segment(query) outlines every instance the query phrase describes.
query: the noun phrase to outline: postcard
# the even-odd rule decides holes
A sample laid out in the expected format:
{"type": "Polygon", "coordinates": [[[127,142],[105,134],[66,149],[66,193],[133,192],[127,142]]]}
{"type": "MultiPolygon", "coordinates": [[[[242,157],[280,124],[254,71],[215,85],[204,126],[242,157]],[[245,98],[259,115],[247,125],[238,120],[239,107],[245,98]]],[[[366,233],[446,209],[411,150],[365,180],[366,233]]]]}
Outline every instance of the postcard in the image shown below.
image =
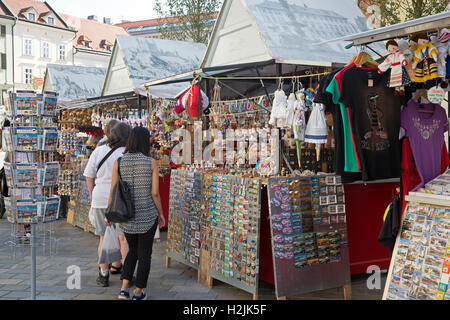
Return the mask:
{"type": "Polygon", "coordinates": [[[59,215],[60,199],[59,197],[52,197],[47,199],[45,203],[45,213],[43,218],[43,222],[46,222],[53,221],[57,220],[59,215]]]}
{"type": "Polygon", "coordinates": [[[16,215],[17,213],[16,219],[17,223],[21,224],[32,223],[37,223],[38,221],[38,206],[36,200],[17,200],[17,208],[16,215]]]}
{"type": "Polygon", "coordinates": [[[36,93],[33,91],[27,91],[17,90],[14,101],[15,113],[17,115],[37,115],[37,108],[36,93]]]}

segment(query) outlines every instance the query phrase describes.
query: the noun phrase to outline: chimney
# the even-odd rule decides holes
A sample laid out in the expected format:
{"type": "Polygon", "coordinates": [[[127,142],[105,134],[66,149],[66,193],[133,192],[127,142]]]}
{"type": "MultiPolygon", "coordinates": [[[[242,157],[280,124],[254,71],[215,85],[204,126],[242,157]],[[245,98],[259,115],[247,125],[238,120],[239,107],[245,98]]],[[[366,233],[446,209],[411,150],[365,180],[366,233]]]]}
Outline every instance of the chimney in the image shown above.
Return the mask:
{"type": "Polygon", "coordinates": [[[98,17],[95,15],[91,15],[86,18],[89,20],[98,21],[98,17]]]}

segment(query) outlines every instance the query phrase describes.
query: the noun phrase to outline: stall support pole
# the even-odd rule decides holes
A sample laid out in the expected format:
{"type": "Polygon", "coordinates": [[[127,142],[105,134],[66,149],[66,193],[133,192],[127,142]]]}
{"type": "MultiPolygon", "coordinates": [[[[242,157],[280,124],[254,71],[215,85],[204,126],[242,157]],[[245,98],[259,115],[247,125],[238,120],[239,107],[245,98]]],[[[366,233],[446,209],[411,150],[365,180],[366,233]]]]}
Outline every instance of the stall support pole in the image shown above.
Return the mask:
{"type": "Polygon", "coordinates": [[[344,285],[343,287],[344,295],[344,300],[352,300],[352,293],[351,286],[349,283],[348,285],[344,285]]]}
{"type": "Polygon", "coordinates": [[[31,296],[31,300],[36,300],[36,236],[35,238],[36,233],[36,229],[35,224],[31,224],[31,296]]]}

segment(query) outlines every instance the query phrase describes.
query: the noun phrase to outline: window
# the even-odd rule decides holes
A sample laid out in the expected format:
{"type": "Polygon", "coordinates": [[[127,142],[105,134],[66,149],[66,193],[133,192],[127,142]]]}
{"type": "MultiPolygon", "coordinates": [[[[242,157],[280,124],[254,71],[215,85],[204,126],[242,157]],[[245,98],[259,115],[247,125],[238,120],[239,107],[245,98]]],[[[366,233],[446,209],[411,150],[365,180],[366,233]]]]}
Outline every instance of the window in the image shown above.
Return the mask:
{"type": "Polygon", "coordinates": [[[50,58],[50,56],[49,43],[47,42],[43,42],[42,45],[42,57],[45,58],[50,58]]]}
{"type": "Polygon", "coordinates": [[[59,45],[59,60],[64,61],[65,59],[66,53],[65,46],[63,45],[59,45]]]}
{"type": "Polygon", "coordinates": [[[24,42],[24,55],[29,56],[33,55],[32,54],[32,40],[30,39],[25,39],[24,42]]]}
{"type": "Polygon", "coordinates": [[[55,21],[53,17],[48,17],[48,24],[52,24],[53,25],[55,21]]]}
{"type": "Polygon", "coordinates": [[[5,25],[1,25],[0,28],[0,35],[1,37],[5,37],[6,35],[6,27],[5,25]]]}
{"type": "Polygon", "coordinates": [[[25,68],[25,84],[32,84],[33,77],[33,73],[31,68],[25,68]]]}
{"type": "Polygon", "coordinates": [[[28,13],[28,19],[34,21],[35,21],[35,14],[33,13],[28,13]]]}

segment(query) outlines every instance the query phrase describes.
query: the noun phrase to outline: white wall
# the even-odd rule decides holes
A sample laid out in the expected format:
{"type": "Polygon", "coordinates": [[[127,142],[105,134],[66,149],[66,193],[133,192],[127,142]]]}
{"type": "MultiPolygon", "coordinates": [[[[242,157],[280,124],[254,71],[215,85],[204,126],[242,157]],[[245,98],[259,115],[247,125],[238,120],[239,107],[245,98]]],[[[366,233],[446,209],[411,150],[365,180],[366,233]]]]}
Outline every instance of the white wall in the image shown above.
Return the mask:
{"type": "MultiPolygon", "coordinates": [[[[6,70],[0,68],[0,90],[6,90],[12,87],[14,83],[13,78],[13,51],[12,32],[12,28],[14,21],[10,19],[4,19],[0,18],[0,25],[4,25],[6,28],[6,32],[5,37],[0,37],[0,53],[6,54],[6,70]]],[[[1,96],[0,99],[1,102],[1,96]]]]}
{"type": "Polygon", "coordinates": [[[74,65],[80,66],[93,67],[107,68],[108,66],[111,55],[104,55],[92,53],[84,52],[80,52],[75,49],[73,50],[74,54],[74,65]]]}
{"type": "Polygon", "coordinates": [[[111,64],[107,72],[105,82],[103,89],[103,95],[110,95],[133,91],[134,87],[133,81],[131,80],[127,65],[126,65],[123,53],[117,41],[112,54],[111,60],[111,64]]]}
{"type": "Polygon", "coordinates": [[[46,68],[48,63],[67,64],[73,65],[72,42],[75,33],[67,30],[63,30],[47,26],[18,20],[14,30],[14,77],[16,89],[29,89],[40,90],[42,88],[33,88],[33,84],[25,84],[25,69],[28,68],[32,69],[32,77],[44,78],[46,68]],[[32,51],[31,55],[25,55],[25,39],[30,39],[32,42],[32,51]],[[43,42],[49,42],[49,58],[44,58],[42,46],[43,42]],[[59,45],[64,45],[66,50],[65,55],[65,60],[59,60],[59,45]]]}

